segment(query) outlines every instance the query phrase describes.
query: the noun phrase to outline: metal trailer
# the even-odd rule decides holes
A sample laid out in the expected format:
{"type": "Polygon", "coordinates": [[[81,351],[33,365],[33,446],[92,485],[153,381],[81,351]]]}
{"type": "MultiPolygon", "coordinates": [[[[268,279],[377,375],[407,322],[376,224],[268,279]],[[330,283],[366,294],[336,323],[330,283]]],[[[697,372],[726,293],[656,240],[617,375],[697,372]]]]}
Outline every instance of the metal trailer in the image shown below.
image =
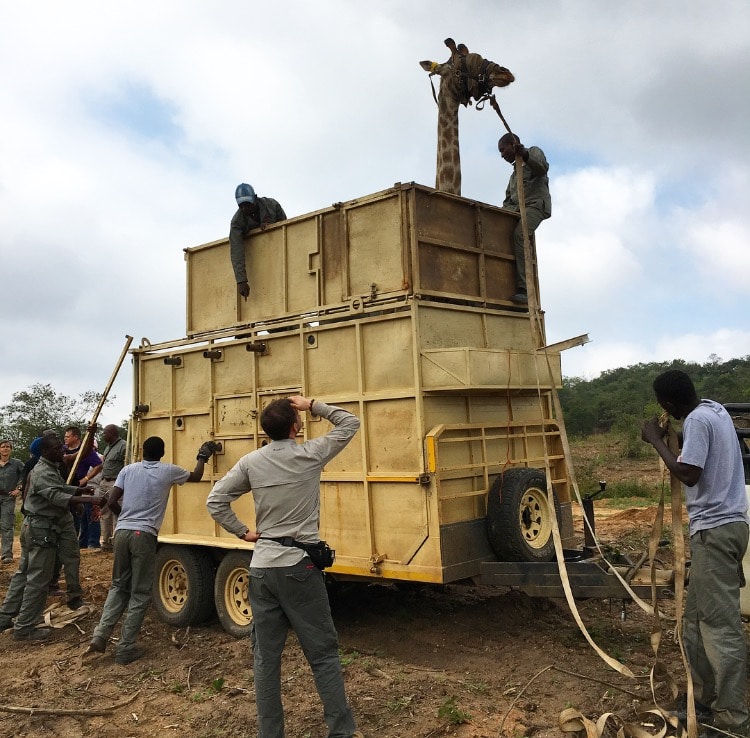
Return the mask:
{"type": "MultiPolygon", "coordinates": [[[[245,245],[252,296],[246,301],[237,296],[226,239],[187,249],[187,337],[154,345],[145,340],[133,351],[135,399],[132,458],[139,459],[141,441],[154,434],[165,439],[168,461],[191,468],[197,446],[209,437],[222,444],[201,482],[173,492],[160,534],[154,604],[162,619],[179,626],[200,622],[216,610],[225,629],[239,637],[248,631],[251,615],[247,599],[247,569],[253,547],[220,529],[206,512],[205,501],[211,487],[244,455],[268,441],[259,424],[261,410],[273,399],[298,393],[346,408],[361,418],[361,429],[351,444],[325,467],[321,482],[321,536],[336,549],[336,562],[326,573],[331,580],[449,583],[465,579],[516,586],[532,594],[554,594],[552,519],[556,515],[565,548],[570,552],[571,580],[581,596],[626,596],[606,566],[583,559],[576,543],[560,426],[553,413],[552,388],[561,386],[560,351],[578,340],[540,350],[538,334],[544,342],[543,313],[535,334],[528,311],[514,304],[512,233],[518,216],[502,209],[409,183],[276,224],[250,234],[245,245]],[[545,470],[549,466],[556,496],[555,510],[547,502],[545,470]]],[[[300,434],[300,441],[327,433],[329,424],[313,417],[300,434]]],[[[235,503],[239,518],[254,527],[252,494],[235,503]]]]}

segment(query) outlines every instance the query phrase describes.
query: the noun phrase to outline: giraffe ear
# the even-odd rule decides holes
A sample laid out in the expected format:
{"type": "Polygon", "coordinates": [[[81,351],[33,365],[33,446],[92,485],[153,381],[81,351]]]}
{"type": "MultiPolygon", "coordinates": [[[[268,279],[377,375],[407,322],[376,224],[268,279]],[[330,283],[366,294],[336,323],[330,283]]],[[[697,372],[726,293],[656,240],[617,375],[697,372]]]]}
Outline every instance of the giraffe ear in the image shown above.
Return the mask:
{"type": "Polygon", "coordinates": [[[428,60],[424,60],[419,62],[419,63],[423,70],[430,72],[432,72],[432,64],[434,63],[428,60]]]}

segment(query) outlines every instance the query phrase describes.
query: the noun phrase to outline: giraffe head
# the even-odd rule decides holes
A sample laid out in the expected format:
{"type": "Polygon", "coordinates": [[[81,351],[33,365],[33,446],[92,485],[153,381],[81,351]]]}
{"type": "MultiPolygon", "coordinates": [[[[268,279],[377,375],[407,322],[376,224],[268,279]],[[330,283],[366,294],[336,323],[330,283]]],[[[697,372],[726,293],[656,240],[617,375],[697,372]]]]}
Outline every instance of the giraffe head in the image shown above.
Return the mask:
{"type": "Polygon", "coordinates": [[[438,74],[441,79],[438,101],[438,142],[436,176],[436,189],[458,195],[461,193],[461,174],[458,129],[458,104],[469,105],[472,99],[484,100],[494,87],[504,87],[513,82],[515,78],[509,70],[476,54],[470,53],[464,44],[456,45],[452,38],[444,41],[452,53],[449,60],[442,64],[423,60],[419,65],[431,74],[438,74]]]}
{"type": "Polygon", "coordinates": [[[442,64],[430,61],[421,61],[420,64],[424,70],[441,77],[440,96],[447,94],[458,104],[469,105],[472,99],[476,100],[491,92],[492,88],[506,86],[514,82],[514,75],[506,68],[475,53],[470,53],[467,47],[463,44],[456,45],[453,39],[444,40],[451,53],[448,61],[442,64]]]}

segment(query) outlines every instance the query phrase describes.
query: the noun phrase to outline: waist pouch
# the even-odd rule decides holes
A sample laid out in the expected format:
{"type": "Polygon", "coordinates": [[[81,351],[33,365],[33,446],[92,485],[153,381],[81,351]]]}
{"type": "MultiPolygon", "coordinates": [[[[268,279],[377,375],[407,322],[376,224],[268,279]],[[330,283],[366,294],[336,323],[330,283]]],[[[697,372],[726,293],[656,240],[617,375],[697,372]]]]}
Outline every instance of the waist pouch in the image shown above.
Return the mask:
{"type": "Polygon", "coordinates": [[[317,568],[321,571],[333,565],[335,558],[335,550],[330,547],[326,541],[320,541],[313,543],[304,543],[297,541],[291,537],[282,537],[278,538],[271,538],[265,539],[274,541],[286,547],[295,547],[304,551],[312,561],[317,568]]]}
{"type": "Polygon", "coordinates": [[[42,518],[37,518],[27,517],[26,521],[28,532],[28,541],[30,545],[42,548],[56,548],[58,544],[60,535],[60,527],[53,522],[42,518]]]}

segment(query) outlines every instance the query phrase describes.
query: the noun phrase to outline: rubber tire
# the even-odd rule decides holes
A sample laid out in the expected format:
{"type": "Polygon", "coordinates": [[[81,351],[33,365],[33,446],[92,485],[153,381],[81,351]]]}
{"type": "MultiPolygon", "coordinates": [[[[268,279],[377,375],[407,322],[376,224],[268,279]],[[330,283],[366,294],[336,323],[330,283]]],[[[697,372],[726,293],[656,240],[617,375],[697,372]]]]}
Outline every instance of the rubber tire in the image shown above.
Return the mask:
{"type": "Polygon", "coordinates": [[[152,598],[154,607],[161,620],[175,627],[184,627],[201,624],[211,617],[215,610],[213,593],[215,574],[215,568],[208,553],[193,547],[179,545],[165,544],[157,549],[154,581],[152,587],[152,598]]]}
{"type": "Polygon", "coordinates": [[[217,615],[225,631],[237,639],[249,637],[252,626],[252,613],[248,598],[249,576],[249,567],[252,557],[252,551],[237,550],[227,552],[220,563],[216,575],[214,586],[214,598],[217,615]]]}
{"type": "MultiPolygon", "coordinates": [[[[529,468],[511,468],[496,478],[488,495],[486,524],[491,547],[500,561],[545,562],[554,560],[555,556],[551,516],[547,495],[546,476],[541,470],[529,468]]],[[[559,504],[555,497],[555,515],[559,504]]]]}

